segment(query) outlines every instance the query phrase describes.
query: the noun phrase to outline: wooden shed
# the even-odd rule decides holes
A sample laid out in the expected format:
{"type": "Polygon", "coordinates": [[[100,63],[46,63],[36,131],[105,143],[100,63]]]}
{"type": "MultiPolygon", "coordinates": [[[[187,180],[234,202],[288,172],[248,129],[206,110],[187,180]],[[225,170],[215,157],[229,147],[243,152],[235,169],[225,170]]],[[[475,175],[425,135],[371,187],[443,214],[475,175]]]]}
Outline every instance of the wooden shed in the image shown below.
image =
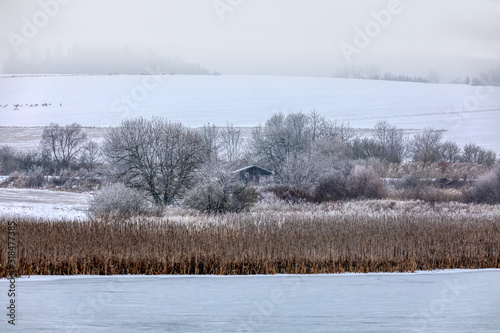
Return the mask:
{"type": "Polygon", "coordinates": [[[274,174],[273,173],[273,172],[269,170],[253,165],[252,165],[234,171],[235,174],[239,174],[240,179],[244,181],[247,183],[252,182],[258,184],[260,180],[260,177],[268,177],[274,174]]]}

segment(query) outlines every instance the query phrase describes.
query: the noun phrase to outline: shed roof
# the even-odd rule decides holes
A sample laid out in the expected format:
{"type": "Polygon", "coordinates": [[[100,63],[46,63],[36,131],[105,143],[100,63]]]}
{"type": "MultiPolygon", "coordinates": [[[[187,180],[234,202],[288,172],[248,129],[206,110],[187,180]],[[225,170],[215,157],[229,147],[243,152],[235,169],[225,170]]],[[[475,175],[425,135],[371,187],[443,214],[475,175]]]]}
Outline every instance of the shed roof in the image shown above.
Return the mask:
{"type": "Polygon", "coordinates": [[[273,172],[264,168],[258,166],[252,165],[236,170],[232,172],[237,173],[238,173],[251,170],[254,169],[254,170],[258,170],[263,173],[266,173],[270,175],[274,173],[273,172]]]}

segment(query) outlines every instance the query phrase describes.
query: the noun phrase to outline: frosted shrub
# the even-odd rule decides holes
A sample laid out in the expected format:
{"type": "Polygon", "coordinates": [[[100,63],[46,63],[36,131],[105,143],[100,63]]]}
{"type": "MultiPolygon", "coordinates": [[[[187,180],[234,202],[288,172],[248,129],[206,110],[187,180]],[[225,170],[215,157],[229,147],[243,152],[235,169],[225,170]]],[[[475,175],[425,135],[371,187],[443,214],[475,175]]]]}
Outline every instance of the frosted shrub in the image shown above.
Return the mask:
{"type": "Polygon", "coordinates": [[[246,210],[257,202],[257,192],[253,187],[247,186],[237,178],[237,176],[223,167],[219,166],[207,166],[200,172],[195,187],[188,192],[184,200],[184,206],[206,213],[213,213],[238,212],[246,210]]]}
{"type": "Polygon", "coordinates": [[[475,184],[467,190],[465,194],[468,201],[471,202],[494,204],[500,203],[500,166],[497,166],[491,171],[479,177],[475,184]]]}
{"type": "Polygon", "coordinates": [[[413,174],[408,174],[404,176],[397,182],[396,187],[398,189],[411,189],[413,190],[418,188],[422,186],[420,179],[413,174]]]}
{"type": "Polygon", "coordinates": [[[18,154],[14,148],[6,145],[0,147],[0,174],[6,174],[4,175],[10,174],[14,172],[19,169],[19,159],[18,154]]]}
{"type": "Polygon", "coordinates": [[[51,178],[50,183],[51,186],[65,190],[90,191],[98,187],[101,183],[100,179],[96,173],[83,170],[74,171],[66,169],[67,170],[61,170],[56,177],[51,178]]]}
{"type": "Polygon", "coordinates": [[[319,202],[341,200],[347,198],[348,195],[346,187],[346,175],[340,171],[336,171],[328,175],[321,177],[315,189],[315,193],[314,195],[315,201],[319,202]]]}
{"type": "Polygon", "coordinates": [[[26,173],[24,180],[24,187],[35,188],[39,188],[44,186],[45,182],[44,170],[40,167],[36,168],[32,168],[29,172],[26,173]]]}
{"type": "Polygon", "coordinates": [[[393,193],[396,198],[404,200],[422,200],[426,201],[426,197],[433,196],[432,190],[435,190],[430,188],[430,184],[426,184],[423,180],[413,174],[407,174],[400,178],[399,180],[395,181],[395,187],[396,191],[393,193]]]}
{"type": "Polygon", "coordinates": [[[88,213],[90,217],[100,217],[104,218],[115,217],[129,217],[144,214],[148,214],[150,210],[147,202],[141,194],[136,190],[127,187],[119,182],[115,184],[109,185],[101,190],[90,200],[89,204],[88,213]]]}
{"type": "Polygon", "coordinates": [[[276,185],[265,188],[265,191],[274,194],[275,197],[286,202],[291,203],[300,203],[313,201],[313,197],[308,193],[310,192],[305,185],[300,187],[295,185],[295,187],[283,185],[276,185]]]}
{"type": "MultiPolygon", "coordinates": [[[[412,174],[404,176],[400,179],[393,182],[394,187],[391,189],[390,198],[398,200],[421,200],[429,203],[448,202],[464,202],[464,196],[462,192],[452,188],[445,188],[446,178],[443,178],[444,182],[434,181],[427,179],[422,179],[412,174]]],[[[461,186],[459,181],[457,180],[452,182],[453,186],[461,186]]]]}
{"type": "Polygon", "coordinates": [[[45,185],[46,181],[44,174],[44,170],[40,167],[36,168],[32,168],[27,172],[13,172],[6,181],[5,183],[15,187],[24,188],[40,188],[45,185]]]}
{"type": "Polygon", "coordinates": [[[368,199],[383,198],[386,194],[386,188],[384,183],[382,180],[372,168],[358,165],[348,171],[349,170],[337,171],[321,178],[315,190],[315,200],[318,202],[331,201],[347,199],[361,198],[368,199]]]}
{"type": "Polygon", "coordinates": [[[372,199],[385,197],[386,193],[385,185],[382,180],[371,167],[355,166],[347,178],[346,183],[346,188],[348,195],[348,197],[353,198],[366,198],[364,199],[372,198],[372,199]]]}

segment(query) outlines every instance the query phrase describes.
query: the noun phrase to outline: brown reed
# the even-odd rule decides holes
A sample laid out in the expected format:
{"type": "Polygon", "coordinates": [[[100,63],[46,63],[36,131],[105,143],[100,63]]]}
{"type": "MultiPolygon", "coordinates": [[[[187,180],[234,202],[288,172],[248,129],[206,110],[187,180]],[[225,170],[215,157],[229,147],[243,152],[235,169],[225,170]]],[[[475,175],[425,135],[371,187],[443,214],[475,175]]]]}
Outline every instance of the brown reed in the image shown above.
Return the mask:
{"type": "Polygon", "coordinates": [[[0,278],[9,276],[7,264],[7,221],[16,221],[17,255],[15,275],[63,275],[86,274],[102,275],[123,274],[208,274],[226,275],[237,274],[301,274],[359,272],[386,272],[465,268],[500,268],[500,219],[494,216],[400,215],[335,215],[321,214],[313,215],[297,212],[284,216],[256,212],[229,215],[213,218],[200,216],[201,224],[187,224],[156,218],[136,218],[125,221],[120,220],[77,222],[71,221],[49,222],[20,217],[12,219],[0,218],[0,278]]]}

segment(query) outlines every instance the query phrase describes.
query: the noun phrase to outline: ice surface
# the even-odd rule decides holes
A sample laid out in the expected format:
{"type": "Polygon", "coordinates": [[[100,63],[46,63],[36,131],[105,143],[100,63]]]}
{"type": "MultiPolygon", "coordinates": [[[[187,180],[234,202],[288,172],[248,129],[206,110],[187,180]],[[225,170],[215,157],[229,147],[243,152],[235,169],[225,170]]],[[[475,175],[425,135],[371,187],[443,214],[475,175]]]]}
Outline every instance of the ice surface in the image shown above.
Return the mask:
{"type": "MultiPolygon", "coordinates": [[[[263,276],[169,276],[43,277],[20,278],[16,280],[16,330],[7,324],[7,316],[0,323],[1,332],[55,331],[60,332],[140,332],[144,331],[169,332],[429,332],[495,332],[500,328],[500,270],[489,269],[409,273],[320,275],[312,276],[289,275],[263,276]]],[[[0,304],[7,305],[8,280],[2,279],[0,283],[0,304]]]]}
{"type": "Polygon", "coordinates": [[[194,76],[172,75],[151,77],[119,75],[115,76],[57,76],[35,77],[0,77],[0,126],[44,126],[51,122],[63,124],[77,122],[84,126],[102,126],[117,125],[122,118],[161,116],[195,127],[208,123],[219,125],[233,123],[238,126],[254,126],[264,123],[274,112],[308,112],[314,109],[332,119],[348,121],[353,128],[371,128],[378,120],[386,120],[404,129],[421,129],[428,126],[447,130],[446,137],[462,144],[473,142],[500,152],[500,88],[444,84],[432,84],[346,79],[260,76],[194,76]],[[14,111],[15,103],[22,105],[14,111]]]}

